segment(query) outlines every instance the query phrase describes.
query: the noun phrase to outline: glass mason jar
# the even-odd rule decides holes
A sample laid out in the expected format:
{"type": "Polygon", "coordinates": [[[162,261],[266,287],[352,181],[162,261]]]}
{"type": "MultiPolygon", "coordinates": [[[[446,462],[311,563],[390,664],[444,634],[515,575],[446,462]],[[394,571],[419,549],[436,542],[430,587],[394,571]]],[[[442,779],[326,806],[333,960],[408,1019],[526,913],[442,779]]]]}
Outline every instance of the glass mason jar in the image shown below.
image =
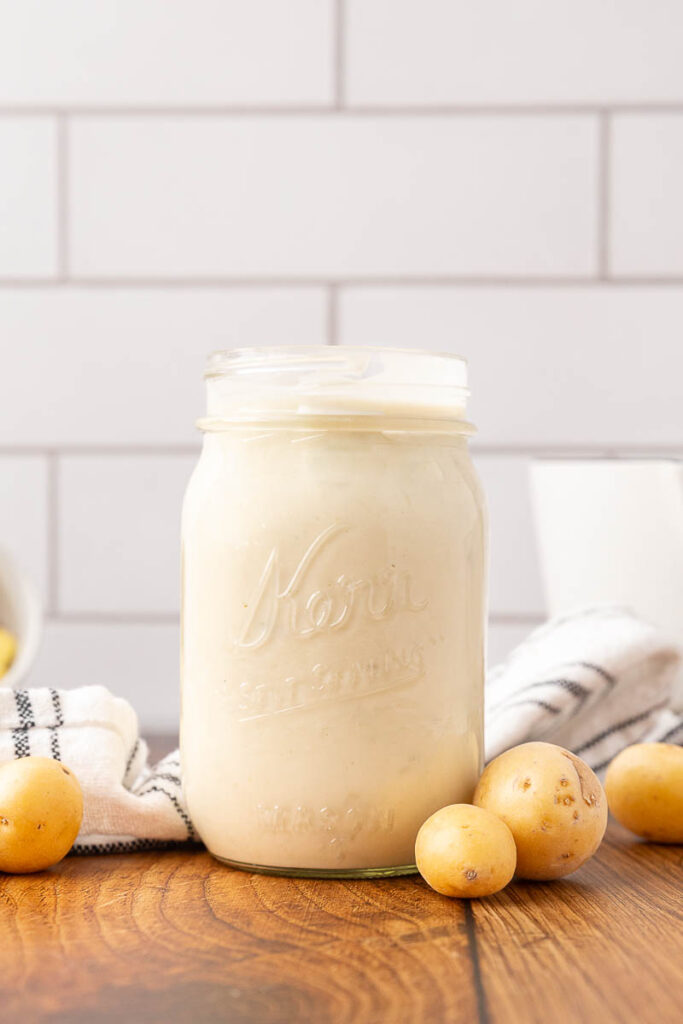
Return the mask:
{"type": "Polygon", "coordinates": [[[233,350],[212,355],[207,372],[208,408],[202,454],[188,487],[183,510],[182,700],[181,749],[184,789],[192,820],[211,853],[237,867],[285,874],[358,877],[413,872],[415,835],[426,817],[446,803],[469,801],[482,766],[485,564],[484,500],[466,445],[472,429],[465,420],[466,365],[460,357],[378,348],[308,347],[233,350]]]}

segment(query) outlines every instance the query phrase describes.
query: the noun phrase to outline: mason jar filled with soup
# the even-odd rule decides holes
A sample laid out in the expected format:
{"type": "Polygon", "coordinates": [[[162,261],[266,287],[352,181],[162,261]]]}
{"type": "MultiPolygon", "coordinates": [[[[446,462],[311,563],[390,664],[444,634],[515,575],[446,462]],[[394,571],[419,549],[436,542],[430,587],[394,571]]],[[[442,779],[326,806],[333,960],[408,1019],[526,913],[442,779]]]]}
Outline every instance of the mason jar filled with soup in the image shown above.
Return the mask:
{"type": "Polygon", "coordinates": [[[418,351],[346,347],[277,348],[222,351],[211,356],[206,374],[208,404],[201,456],[187,488],[182,523],[182,694],[181,749],[184,789],[192,821],[211,853],[234,866],[283,874],[359,877],[400,874],[414,870],[415,838],[424,820],[441,806],[470,800],[482,766],[486,532],[483,495],[468,452],[467,369],[462,358],[418,351]]]}

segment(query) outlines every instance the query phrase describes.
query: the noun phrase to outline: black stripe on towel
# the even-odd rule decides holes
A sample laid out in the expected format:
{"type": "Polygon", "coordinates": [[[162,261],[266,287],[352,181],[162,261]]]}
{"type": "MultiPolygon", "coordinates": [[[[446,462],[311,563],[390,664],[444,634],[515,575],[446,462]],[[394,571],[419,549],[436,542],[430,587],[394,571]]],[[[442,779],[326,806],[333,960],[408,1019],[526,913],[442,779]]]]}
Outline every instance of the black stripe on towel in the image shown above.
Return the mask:
{"type": "MultiPolygon", "coordinates": [[[[582,704],[590,695],[592,691],[579,682],[575,680],[564,678],[554,678],[535,682],[523,687],[514,694],[515,698],[534,689],[552,686],[556,686],[567,691],[573,696],[579,699],[582,704]]],[[[513,695],[509,697],[491,708],[491,713],[495,714],[512,706],[517,706],[519,702],[509,703],[513,695]]],[[[548,710],[553,710],[547,704],[548,710]]],[[[556,713],[560,709],[555,709],[556,713]]]]}
{"type": "Polygon", "coordinates": [[[160,786],[152,786],[142,792],[138,793],[137,796],[143,796],[153,792],[159,792],[166,796],[173,805],[186,827],[189,839],[194,840],[196,836],[191,820],[176,797],[160,786]]]}
{"type": "Polygon", "coordinates": [[[124,778],[128,775],[134,759],[138,752],[140,744],[139,736],[136,740],[126,763],[124,774],[124,778]]]}
{"type": "Polygon", "coordinates": [[[49,728],[50,738],[50,748],[51,756],[54,760],[61,761],[61,756],[58,733],[58,732],[55,726],[49,728]]]}
{"type": "Polygon", "coordinates": [[[668,705],[668,700],[664,700],[654,705],[643,712],[617,723],[598,734],[589,741],[574,750],[574,753],[578,755],[587,750],[593,747],[605,739],[625,728],[644,720],[656,711],[668,705]]]}
{"type": "Polygon", "coordinates": [[[59,729],[64,723],[63,715],[61,705],[61,698],[57,690],[50,688],[50,694],[55,715],[55,724],[50,727],[50,743],[51,755],[56,761],[61,761],[61,753],[59,739],[59,729]]]}
{"type": "Polygon", "coordinates": [[[26,757],[30,755],[30,751],[28,735],[26,728],[19,727],[12,730],[12,735],[15,759],[26,757]]]}
{"type": "MultiPolygon", "coordinates": [[[[154,781],[159,780],[171,782],[179,786],[182,784],[180,777],[174,774],[165,772],[155,772],[149,781],[154,781]]],[[[135,794],[139,796],[139,793],[135,794]]]]}
{"type": "Polygon", "coordinates": [[[680,722],[670,730],[659,740],[656,742],[669,742],[683,727],[683,721],[680,722]]]}
{"type": "Polygon", "coordinates": [[[14,696],[19,722],[19,727],[26,729],[35,727],[35,723],[30,696],[28,691],[24,690],[15,690],[14,696]]]}
{"type": "Polygon", "coordinates": [[[603,678],[613,687],[617,681],[616,677],[609,673],[602,667],[592,663],[581,661],[572,664],[576,664],[589,669],[595,672],[603,678]]]}
{"type": "Polygon", "coordinates": [[[591,766],[592,771],[596,772],[596,773],[601,771],[608,766],[616,755],[612,755],[599,763],[591,766]]]}
{"type": "Polygon", "coordinates": [[[534,705],[542,708],[553,714],[560,714],[562,709],[543,700],[530,698],[500,705],[496,710],[498,712],[505,712],[512,708],[527,705],[534,705]]]}
{"type": "Polygon", "coordinates": [[[577,697],[583,700],[588,697],[591,691],[586,687],[575,680],[565,678],[561,678],[547,682],[543,682],[532,684],[531,688],[535,688],[550,685],[555,685],[567,691],[573,696],[577,697]]]}
{"type": "Polygon", "coordinates": [[[50,692],[52,702],[55,713],[55,726],[58,727],[63,726],[64,722],[63,714],[60,695],[58,691],[51,688],[49,692],[50,692]]]}
{"type": "MultiPolygon", "coordinates": [[[[137,839],[128,841],[115,840],[110,842],[82,844],[72,848],[71,855],[80,856],[142,852],[153,850],[162,850],[176,848],[180,848],[191,845],[189,841],[158,840],[148,839],[137,839]]],[[[195,839],[191,843],[194,845],[195,839]]]]}
{"type": "Polygon", "coordinates": [[[20,758],[30,756],[30,739],[29,730],[35,726],[35,722],[30,697],[27,691],[17,690],[13,692],[19,725],[12,732],[14,751],[14,758],[20,758]]]}
{"type": "Polygon", "coordinates": [[[556,686],[567,691],[574,696],[583,699],[587,698],[591,692],[589,689],[575,680],[564,678],[553,678],[555,679],[544,680],[530,684],[518,691],[519,694],[527,692],[529,690],[550,686],[556,686]]]}

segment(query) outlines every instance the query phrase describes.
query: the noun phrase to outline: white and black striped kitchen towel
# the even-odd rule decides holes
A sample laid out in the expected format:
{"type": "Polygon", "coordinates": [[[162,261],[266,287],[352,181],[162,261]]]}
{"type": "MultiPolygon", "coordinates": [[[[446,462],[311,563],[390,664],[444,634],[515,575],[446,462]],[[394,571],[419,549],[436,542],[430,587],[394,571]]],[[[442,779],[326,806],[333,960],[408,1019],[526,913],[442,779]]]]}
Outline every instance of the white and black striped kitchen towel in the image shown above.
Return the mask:
{"type": "MultiPolygon", "coordinates": [[[[625,745],[645,740],[683,742],[683,716],[670,708],[670,692],[681,661],[680,652],[652,628],[621,609],[595,608],[552,621],[536,631],[499,667],[491,672],[486,683],[487,759],[516,744],[536,739],[559,743],[579,755],[600,772],[625,745]]],[[[139,738],[136,714],[127,702],[96,686],[70,690],[38,689],[15,691],[0,689],[0,761],[31,755],[50,756],[63,761],[76,773],[84,792],[84,818],[74,853],[125,852],[160,847],[197,838],[182,798],[179,757],[177,751],[150,768],[146,743],[139,738]]]]}
{"type": "Polygon", "coordinates": [[[84,818],[73,852],[81,853],[138,851],[196,839],[181,793],[180,764],[177,751],[169,755],[152,768],[148,764],[147,744],[139,737],[136,713],[125,700],[112,696],[104,687],[90,686],[72,690],[39,689],[17,690],[0,689],[0,761],[32,755],[53,757],[66,763],[77,775],[84,794],[84,818]]]}
{"type": "Polygon", "coordinates": [[[602,772],[614,756],[628,744],[645,741],[683,743],[683,716],[671,707],[672,690],[681,665],[681,650],[651,626],[635,618],[627,609],[613,607],[595,607],[556,619],[533,632],[505,661],[488,675],[486,699],[486,757],[488,761],[509,747],[535,739],[561,744],[583,758],[596,772],[602,772]]]}

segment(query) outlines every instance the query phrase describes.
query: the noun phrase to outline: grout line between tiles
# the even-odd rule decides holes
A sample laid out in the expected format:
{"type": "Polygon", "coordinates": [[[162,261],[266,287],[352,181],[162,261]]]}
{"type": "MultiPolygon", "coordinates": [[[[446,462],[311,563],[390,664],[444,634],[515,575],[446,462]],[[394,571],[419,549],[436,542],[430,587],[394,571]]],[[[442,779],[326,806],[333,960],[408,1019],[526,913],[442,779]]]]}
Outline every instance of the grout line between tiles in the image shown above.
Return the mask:
{"type": "Polygon", "coordinates": [[[184,445],[144,444],[139,445],[132,443],[130,445],[120,444],[90,446],[86,445],[66,445],[60,448],[60,454],[67,456],[125,456],[160,457],[164,458],[196,456],[201,449],[201,440],[196,443],[184,445]]]}
{"type": "Polygon", "coordinates": [[[338,113],[345,108],[346,92],[345,68],[346,62],[346,9],[345,0],[335,0],[334,18],[335,22],[334,27],[334,103],[335,109],[338,113]]]}
{"type": "Polygon", "coordinates": [[[490,612],[488,619],[489,625],[494,626],[518,626],[531,627],[539,624],[544,621],[544,612],[533,613],[517,612],[503,613],[490,612]]]}
{"type": "Polygon", "coordinates": [[[8,289],[17,288],[44,288],[65,287],[72,290],[85,289],[167,289],[171,288],[184,289],[227,289],[231,288],[248,289],[278,288],[289,289],[314,288],[326,287],[329,283],[329,278],[310,277],[276,277],[268,276],[247,278],[224,276],[185,276],[171,277],[159,275],[134,277],[114,275],[107,277],[84,277],[71,275],[68,280],[58,280],[54,278],[14,278],[10,277],[0,278],[0,288],[8,289]]]}
{"type": "Polygon", "coordinates": [[[598,275],[601,281],[606,282],[610,276],[610,185],[611,163],[611,115],[606,111],[600,115],[599,122],[598,188],[598,200],[597,263],[598,275]]]}
{"type": "MultiPolygon", "coordinates": [[[[575,444],[491,443],[474,441],[470,445],[472,453],[477,456],[560,458],[626,458],[630,457],[661,458],[683,456],[683,442],[639,444],[625,441],[617,443],[575,444]]],[[[98,457],[102,456],[149,457],[183,457],[196,456],[201,447],[201,441],[194,444],[139,444],[132,442],[128,444],[93,443],[89,445],[65,444],[57,447],[37,444],[0,444],[0,457],[66,457],[73,456],[98,457]]]]}
{"type": "Polygon", "coordinates": [[[327,339],[327,344],[334,346],[339,344],[338,333],[339,301],[338,290],[336,285],[332,284],[328,287],[327,294],[327,323],[326,327],[327,339]]]}
{"type": "Polygon", "coordinates": [[[662,287],[669,288],[683,287],[683,275],[610,276],[604,280],[598,277],[566,276],[462,275],[425,275],[397,276],[385,275],[339,278],[300,276],[276,277],[270,276],[242,278],[226,276],[205,277],[127,276],[93,277],[72,276],[67,280],[52,278],[0,278],[0,290],[24,289],[65,288],[72,290],[89,289],[303,289],[328,288],[332,283],[338,288],[441,288],[572,289],[605,289],[662,287]]]}
{"type": "Polygon", "coordinates": [[[139,444],[132,442],[128,444],[108,444],[104,443],[84,444],[67,444],[55,446],[31,445],[0,445],[0,456],[10,456],[27,457],[55,455],[59,457],[72,456],[143,456],[180,457],[195,456],[201,448],[201,441],[194,444],[139,444]]]}
{"type": "Polygon", "coordinates": [[[62,283],[67,280],[69,272],[69,200],[68,123],[67,117],[62,114],[57,117],[57,171],[56,190],[57,212],[57,282],[62,283]]]}
{"type": "Polygon", "coordinates": [[[46,610],[48,617],[54,616],[57,612],[59,601],[59,533],[60,526],[59,517],[59,456],[56,450],[48,450],[46,454],[47,476],[47,493],[46,497],[47,515],[47,606],[46,610]]]}
{"type": "MultiPolygon", "coordinates": [[[[59,611],[47,609],[47,620],[57,624],[80,625],[177,625],[180,617],[178,612],[97,611],[59,611]]],[[[534,626],[543,621],[543,613],[489,613],[489,624],[493,626],[534,626]]]]}
{"type": "Polygon", "coordinates": [[[567,459],[578,458],[661,458],[683,456],[683,441],[677,442],[645,445],[636,443],[614,443],[578,444],[536,445],[532,443],[524,444],[489,444],[485,442],[480,443],[473,441],[470,446],[472,453],[479,456],[523,456],[539,458],[567,459]]]}
{"type": "MultiPolygon", "coordinates": [[[[560,103],[412,104],[391,105],[373,104],[353,104],[338,107],[328,103],[280,105],[216,104],[178,105],[128,104],[94,105],[73,104],[67,105],[0,105],[0,117],[41,117],[65,114],[71,117],[283,117],[318,117],[336,113],[351,117],[504,117],[527,116],[556,117],[598,114],[605,110],[619,114],[683,114],[683,103],[660,101],[606,104],[595,102],[560,103]]],[[[335,45],[335,62],[344,58],[343,46],[335,45]]],[[[334,75],[336,80],[340,70],[334,69],[334,75]]]]}
{"type": "Polygon", "coordinates": [[[47,615],[49,621],[56,624],[77,625],[177,625],[179,621],[179,613],[169,612],[161,612],[155,613],[115,611],[110,612],[90,611],[77,611],[75,612],[60,612],[47,615]]]}

